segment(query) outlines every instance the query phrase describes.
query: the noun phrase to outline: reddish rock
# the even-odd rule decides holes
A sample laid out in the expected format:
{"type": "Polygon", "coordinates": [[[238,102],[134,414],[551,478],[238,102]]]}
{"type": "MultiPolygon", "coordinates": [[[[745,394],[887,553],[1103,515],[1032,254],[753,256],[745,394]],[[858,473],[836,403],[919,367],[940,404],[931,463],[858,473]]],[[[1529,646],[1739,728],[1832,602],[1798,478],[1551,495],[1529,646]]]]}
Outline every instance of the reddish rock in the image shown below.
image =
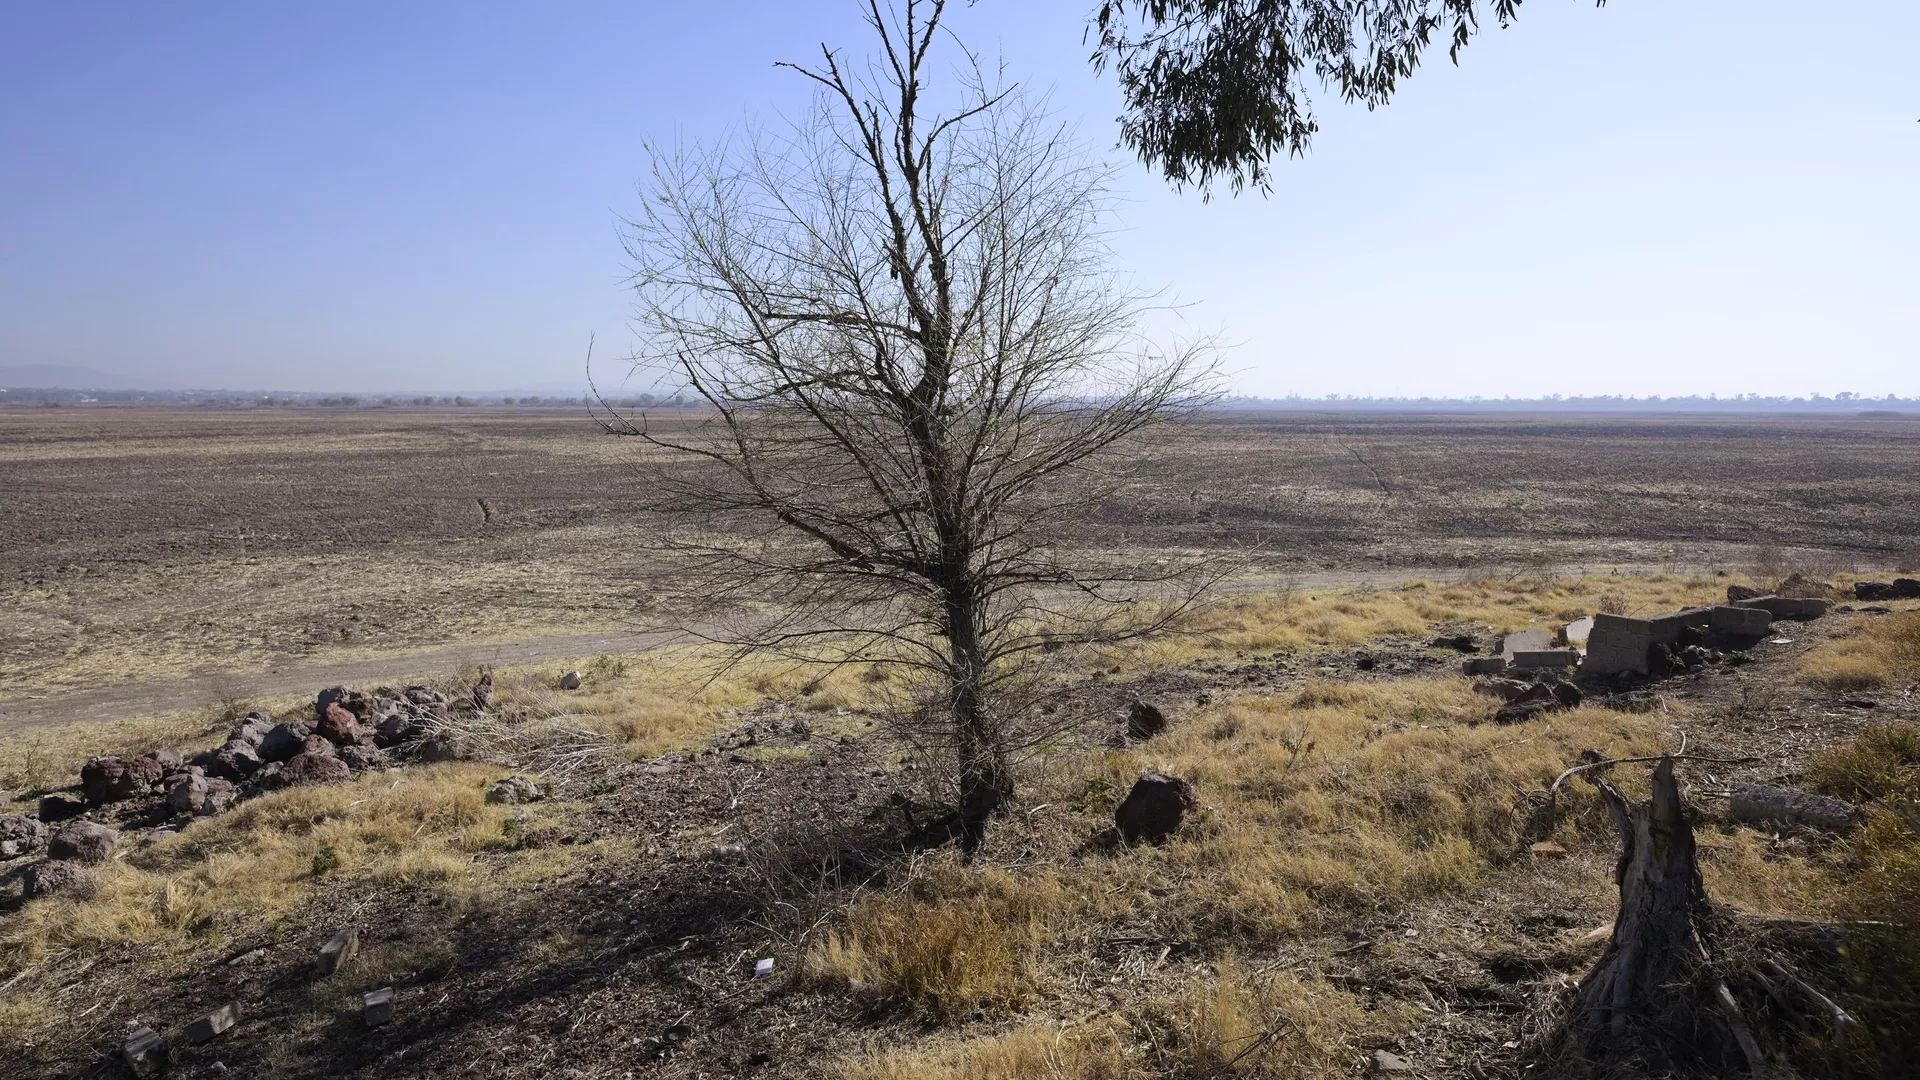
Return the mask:
{"type": "Polygon", "coordinates": [[[278,786],[293,786],[343,783],[350,779],[351,771],[347,764],[331,754],[302,753],[285,762],[278,772],[276,779],[278,786]]]}
{"type": "Polygon", "coordinates": [[[357,745],[362,741],[362,732],[356,716],[341,704],[335,703],[329,705],[316,730],[316,734],[336,746],[357,745]]]}
{"type": "Polygon", "coordinates": [[[150,749],[143,757],[154,761],[161,767],[163,776],[181,771],[184,763],[182,756],[176,748],[163,748],[150,749]]]}
{"type": "Polygon", "coordinates": [[[307,736],[303,745],[302,753],[319,756],[334,756],[335,750],[334,744],[322,736],[316,734],[307,736]]]}
{"type": "Polygon", "coordinates": [[[126,800],[147,794],[164,776],[161,763],[150,758],[97,757],[88,760],[81,769],[82,789],[87,802],[96,805],[126,800]]]}
{"type": "Polygon", "coordinates": [[[203,770],[196,766],[189,771],[168,777],[166,781],[166,798],[169,809],[177,813],[194,813],[199,811],[206,800],[208,789],[208,782],[203,770]]]}

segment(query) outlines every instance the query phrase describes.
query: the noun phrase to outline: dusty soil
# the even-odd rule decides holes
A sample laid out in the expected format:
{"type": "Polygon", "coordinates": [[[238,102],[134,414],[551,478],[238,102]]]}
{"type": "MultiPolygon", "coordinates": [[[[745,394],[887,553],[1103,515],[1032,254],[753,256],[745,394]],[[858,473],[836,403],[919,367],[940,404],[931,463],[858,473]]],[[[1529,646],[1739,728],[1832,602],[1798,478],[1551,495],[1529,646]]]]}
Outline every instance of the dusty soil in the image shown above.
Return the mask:
{"type": "MultiPolygon", "coordinates": [[[[622,640],[648,622],[640,607],[671,588],[632,527],[647,490],[636,444],[604,435],[581,411],[530,409],[252,410],[72,408],[0,410],[0,638],[0,725],[23,715],[46,717],[71,693],[71,711],[124,701],[141,708],[219,697],[224,680],[316,671],[413,653],[435,661],[487,646],[576,655],[596,640],[622,640]]],[[[1483,417],[1231,413],[1171,430],[1126,463],[1121,492],[1068,543],[1130,552],[1234,546],[1254,552],[1250,572],[1266,575],[1619,565],[1713,568],[1773,560],[1814,570],[1889,566],[1920,546],[1920,421],[1899,419],[1483,417]]]]}
{"type": "MultiPolygon", "coordinates": [[[[769,702],[707,748],[609,770],[594,785],[569,787],[566,822],[526,836],[524,846],[587,847],[611,840],[536,886],[475,909],[439,910],[428,895],[358,883],[331,887],[296,923],[243,928],[191,970],[160,975],[135,948],[106,957],[51,996],[74,1019],[50,1061],[0,1063],[0,1077],[119,1075],[110,1055],[132,1019],[172,1034],[217,1002],[240,1000],[247,1019],[206,1048],[175,1046],[175,1076],[737,1077],[806,1075],[861,1046],[924,1033],[918,1019],[803,979],[794,943],[834,911],[853,884],[880,885],[913,869],[913,847],[899,803],[923,794],[883,737],[854,725],[833,734],[797,726],[787,705],[769,702]],[[309,969],[318,946],[338,925],[362,925],[368,950],[421,950],[429,959],[397,979],[401,1005],[394,1024],[366,1033],[348,1007],[357,985],[316,986],[309,969]],[[774,976],[752,978],[759,957],[775,958],[774,976]]],[[[1590,931],[1611,921],[1607,851],[1513,864],[1483,889],[1357,920],[1338,934],[1300,936],[1240,963],[1324,977],[1377,1008],[1412,1006],[1422,1018],[1390,1047],[1419,1061],[1422,1076],[1479,1077],[1517,1074],[1517,1048],[1596,955],[1590,931]]],[[[1793,681],[1799,654],[1876,616],[1854,612],[1784,628],[1747,666],[1722,665],[1650,686],[1641,706],[1672,712],[1666,745],[1714,761],[1682,762],[1683,784],[1703,819],[1703,858],[1713,860],[1720,794],[1737,781],[1791,779],[1812,750],[1851,736],[1865,723],[1920,719],[1915,692],[1829,693],[1793,681]]],[[[1293,694],[1308,679],[1367,680],[1451,674],[1458,656],[1403,637],[1340,652],[1285,651],[1156,676],[1143,684],[1086,686],[1082,707],[1114,719],[1083,734],[1090,748],[1118,736],[1120,703],[1139,693],[1179,711],[1200,695],[1293,694]]],[[[1112,985],[1168,980],[1218,961],[1205,944],[1120,936],[1092,949],[1081,998],[1056,1004],[1068,1012],[1107,1008],[1112,985]]],[[[1018,870],[1021,852],[994,849],[988,862],[1018,870]]],[[[990,1017],[961,1024],[962,1030],[993,1030],[990,1017]]],[[[1806,841],[1781,838],[1783,853],[1806,841]]]]}

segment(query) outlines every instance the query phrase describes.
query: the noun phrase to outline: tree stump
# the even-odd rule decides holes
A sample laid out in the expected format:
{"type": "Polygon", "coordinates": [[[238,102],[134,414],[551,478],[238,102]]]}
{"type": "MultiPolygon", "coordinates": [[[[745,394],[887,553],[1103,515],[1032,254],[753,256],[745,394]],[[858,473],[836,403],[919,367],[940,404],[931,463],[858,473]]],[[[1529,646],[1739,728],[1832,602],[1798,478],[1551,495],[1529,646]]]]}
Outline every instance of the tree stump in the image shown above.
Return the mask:
{"type": "Polygon", "coordinates": [[[1602,1073],[1734,1075],[1759,1068],[1763,1055],[1709,951],[1712,915],[1696,860],[1693,832],[1674,777],[1672,758],[1662,758],[1652,773],[1652,800],[1631,808],[1607,781],[1595,779],[1621,832],[1622,846],[1615,874],[1620,896],[1619,911],[1608,948],[1580,986],[1559,1034],[1559,1053],[1602,1073]]]}

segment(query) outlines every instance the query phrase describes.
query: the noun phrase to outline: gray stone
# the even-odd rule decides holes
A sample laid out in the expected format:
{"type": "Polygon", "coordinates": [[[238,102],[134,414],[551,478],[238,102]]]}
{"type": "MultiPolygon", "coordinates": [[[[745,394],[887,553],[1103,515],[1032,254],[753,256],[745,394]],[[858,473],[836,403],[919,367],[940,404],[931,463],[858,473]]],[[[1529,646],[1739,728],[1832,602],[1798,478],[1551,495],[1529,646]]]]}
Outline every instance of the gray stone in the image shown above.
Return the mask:
{"type": "Polygon", "coordinates": [[[1580,668],[1584,674],[1608,674],[1629,672],[1643,675],[1647,673],[1647,654],[1653,643],[1653,623],[1649,620],[1602,613],[1593,616],[1593,626],[1587,641],[1587,652],[1580,668]]]}
{"type": "Polygon", "coordinates": [[[1506,657],[1501,656],[1471,658],[1463,662],[1463,674],[1470,676],[1485,674],[1498,674],[1506,670],[1508,662],[1506,657]]]}
{"type": "Polygon", "coordinates": [[[1710,609],[1712,630],[1717,633],[1735,637],[1759,637],[1766,634],[1772,622],[1772,615],[1766,609],[1746,606],[1754,602],[1747,601],[1738,606],[1732,605],[1716,606],[1710,609]]]}
{"type": "Polygon", "coordinates": [[[460,760],[463,755],[457,742],[449,737],[442,736],[421,740],[416,753],[419,761],[430,763],[460,760]]]}
{"type": "Polygon", "coordinates": [[[264,762],[284,762],[306,750],[306,740],[311,731],[310,724],[296,722],[277,724],[263,738],[257,750],[258,757],[264,762]]]}
{"type": "Polygon", "coordinates": [[[498,781],[490,787],[485,796],[485,802],[510,805],[538,801],[545,798],[546,793],[542,785],[533,779],[522,775],[513,775],[498,781]]]}
{"type": "Polygon", "coordinates": [[[357,927],[349,927],[336,932],[320,950],[315,963],[316,976],[325,977],[333,974],[357,954],[359,946],[359,932],[357,927]]]}
{"type": "Polygon", "coordinates": [[[139,844],[144,847],[160,843],[179,835],[177,830],[170,828],[163,827],[154,829],[143,835],[139,844]]]}
{"type": "Polygon", "coordinates": [[[1372,1069],[1375,1074],[1392,1074],[1413,1072],[1414,1066],[1409,1059],[1385,1050],[1376,1050],[1372,1058],[1372,1069]]]}
{"type": "Polygon", "coordinates": [[[1582,645],[1590,639],[1594,624],[1594,616],[1588,616],[1564,625],[1558,635],[1561,642],[1571,645],[1582,645]]]}
{"type": "Polygon", "coordinates": [[[228,744],[243,744],[249,747],[258,747],[275,725],[273,719],[265,713],[251,712],[231,729],[227,740],[228,744]]]}
{"type": "Polygon", "coordinates": [[[236,1003],[229,1003],[190,1023],[186,1029],[185,1036],[188,1041],[195,1044],[205,1043],[233,1027],[239,1021],[240,1013],[236,1003]]]}
{"type": "Polygon", "coordinates": [[[154,748],[142,756],[157,763],[165,775],[181,771],[184,763],[182,756],[178,750],[173,748],[154,748]]]}
{"type": "Polygon", "coordinates": [[[360,772],[384,768],[391,764],[386,752],[370,745],[349,745],[338,749],[335,756],[355,772],[360,772]]]}
{"type": "Polygon", "coordinates": [[[577,670],[568,672],[560,678],[559,688],[565,690],[579,690],[583,684],[583,675],[577,670]]]}
{"type": "Polygon", "coordinates": [[[130,1070],[138,1077],[154,1076],[164,1070],[168,1063],[167,1045],[155,1031],[143,1026],[136,1029],[123,1044],[120,1054],[130,1070]]]}
{"type": "Polygon", "coordinates": [[[209,777],[204,780],[205,792],[202,803],[195,811],[200,817],[213,816],[223,812],[231,806],[237,797],[237,787],[231,780],[215,777],[209,777]]]}
{"type": "Polygon", "coordinates": [[[205,804],[208,787],[204,771],[196,766],[190,772],[178,774],[167,778],[166,797],[168,808],[177,813],[195,813],[205,804]]]}
{"type": "Polygon", "coordinates": [[[119,836],[117,831],[94,822],[78,821],[66,825],[55,832],[48,844],[48,857],[54,860],[96,864],[104,862],[110,857],[119,836]]]}
{"type": "Polygon", "coordinates": [[[363,995],[363,1018],[368,1027],[384,1025],[392,1019],[395,1001],[395,991],[393,987],[384,987],[367,993],[363,995]]]}
{"type": "Polygon", "coordinates": [[[1726,592],[1728,603],[1732,603],[1757,598],[1768,594],[1764,590],[1735,584],[1728,586],[1726,592]]]}
{"type": "Polygon", "coordinates": [[[262,762],[256,751],[257,743],[249,743],[242,740],[231,740],[221,748],[195,756],[194,761],[206,775],[232,781],[240,781],[250,776],[261,767],[262,762]]]}
{"type": "Polygon", "coordinates": [[[1171,837],[1178,829],[1188,814],[1199,807],[1197,796],[1191,784],[1184,780],[1157,774],[1146,774],[1138,779],[1126,798],[1115,811],[1115,823],[1123,838],[1130,843],[1142,842],[1161,843],[1171,837]]]}
{"type": "Polygon", "coordinates": [[[50,823],[67,820],[78,816],[85,811],[85,802],[81,796],[66,792],[57,792],[42,796],[38,801],[36,815],[41,822],[50,823]]]}
{"type": "Polygon", "coordinates": [[[92,896],[98,888],[99,880],[97,873],[90,868],[77,862],[48,860],[28,867],[26,878],[26,895],[30,898],[42,898],[62,895],[82,899],[92,896]]]}
{"type": "Polygon", "coordinates": [[[1858,824],[1861,814],[1855,807],[1841,800],[1806,792],[1763,785],[1752,785],[1733,793],[1729,805],[1729,816],[1736,822],[1806,828],[1835,832],[1848,832],[1858,824]]]}
{"type": "Polygon", "coordinates": [[[1528,650],[1518,651],[1512,654],[1511,666],[1517,668],[1547,668],[1570,667],[1579,663],[1581,654],[1576,650],[1568,649],[1528,650]]]}
{"type": "Polygon", "coordinates": [[[40,821],[20,814],[0,815],[0,859],[12,859],[28,854],[39,849],[44,843],[44,827],[40,821]]]}

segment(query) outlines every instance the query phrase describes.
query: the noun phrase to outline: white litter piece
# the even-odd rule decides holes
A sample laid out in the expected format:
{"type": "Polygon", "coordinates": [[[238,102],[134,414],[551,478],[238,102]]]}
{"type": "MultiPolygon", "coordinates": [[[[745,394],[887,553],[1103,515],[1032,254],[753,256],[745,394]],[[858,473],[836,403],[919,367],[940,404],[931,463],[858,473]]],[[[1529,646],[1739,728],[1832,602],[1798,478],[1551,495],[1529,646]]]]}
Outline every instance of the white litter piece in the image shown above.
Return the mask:
{"type": "Polygon", "coordinates": [[[754,976],[756,979],[762,977],[772,974],[774,967],[774,959],[772,957],[759,959],[756,964],[754,976]]]}
{"type": "Polygon", "coordinates": [[[1768,639],[1768,644],[1777,645],[1782,645],[1793,644],[1792,639],[1780,638],[1768,639]]]}

